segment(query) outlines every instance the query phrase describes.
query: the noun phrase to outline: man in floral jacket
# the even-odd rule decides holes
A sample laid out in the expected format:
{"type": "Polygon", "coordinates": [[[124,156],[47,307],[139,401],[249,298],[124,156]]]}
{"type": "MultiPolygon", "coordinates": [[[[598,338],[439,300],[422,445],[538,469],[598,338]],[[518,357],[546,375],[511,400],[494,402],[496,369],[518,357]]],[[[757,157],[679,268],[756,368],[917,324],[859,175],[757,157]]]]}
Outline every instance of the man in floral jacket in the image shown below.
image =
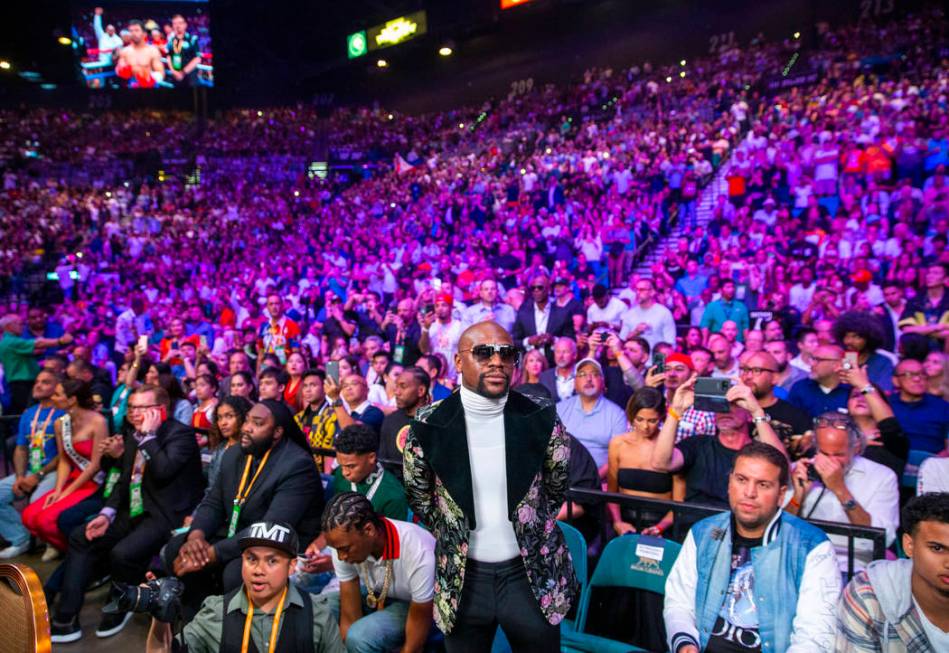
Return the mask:
{"type": "Polygon", "coordinates": [[[509,388],[519,355],[508,332],[494,322],[482,322],[467,329],[460,338],[455,363],[462,382],[459,391],[420,412],[410,428],[404,451],[405,488],[410,505],[431,530],[436,540],[435,616],[449,652],[490,651],[498,624],[505,631],[514,651],[560,651],[559,624],[569,610],[578,588],[572,562],[556,518],[568,486],[569,441],[552,403],[542,404],[509,388]]]}

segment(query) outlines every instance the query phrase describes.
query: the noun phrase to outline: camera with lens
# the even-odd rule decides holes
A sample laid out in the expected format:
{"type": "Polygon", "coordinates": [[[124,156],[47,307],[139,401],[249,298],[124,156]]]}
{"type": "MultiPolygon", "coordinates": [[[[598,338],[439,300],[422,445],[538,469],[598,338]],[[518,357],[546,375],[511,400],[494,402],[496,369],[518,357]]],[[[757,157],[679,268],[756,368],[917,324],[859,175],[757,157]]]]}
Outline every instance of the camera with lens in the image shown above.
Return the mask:
{"type": "Polygon", "coordinates": [[[111,614],[118,614],[126,612],[147,613],[160,622],[173,623],[181,617],[181,602],[180,598],[184,590],[184,583],[175,577],[166,577],[150,581],[143,585],[114,585],[114,593],[115,597],[111,603],[103,608],[103,612],[111,614]]]}

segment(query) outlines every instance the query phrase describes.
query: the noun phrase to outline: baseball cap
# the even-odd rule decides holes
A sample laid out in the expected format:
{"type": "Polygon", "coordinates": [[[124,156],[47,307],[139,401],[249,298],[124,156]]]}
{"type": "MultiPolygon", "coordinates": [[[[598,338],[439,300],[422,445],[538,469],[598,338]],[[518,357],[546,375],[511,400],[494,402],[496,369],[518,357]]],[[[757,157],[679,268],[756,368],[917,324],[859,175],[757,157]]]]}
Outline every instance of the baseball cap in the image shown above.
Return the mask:
{"type": "Polygon", "coordinates": [[[690,371],[694,371],[694,363],[689,355],[679,352],[673,352],[667,356],[665,361],[667,365],[671,363],[679,363],[687,367],[690,371]]]}
{"type": "Polygon", "coordinates": [[[569,278],[561,276],[554,279],[553,284],[554,285],[568,285],[571,283],[570,282],[569,278]]]}
{"type": "Polygon", "coordinates": [[[237,541],[242,552],[250,547],[259,546],[276,549],[286,553],[292,557],[296,557],[300,549],[298,536],[291,526],[283,522],[263,521],[253,523],[243,531],[243,535],[237,541]]]}
{"type": "Polygon", "coordinates": [[[596,359],[587,357],[587,358],[582,359],[575,364],[574,371],[575,375],[579,371],[582,366],[590,364],[594,365],[602,375],[603,370],[601,365],[596,359]]]}

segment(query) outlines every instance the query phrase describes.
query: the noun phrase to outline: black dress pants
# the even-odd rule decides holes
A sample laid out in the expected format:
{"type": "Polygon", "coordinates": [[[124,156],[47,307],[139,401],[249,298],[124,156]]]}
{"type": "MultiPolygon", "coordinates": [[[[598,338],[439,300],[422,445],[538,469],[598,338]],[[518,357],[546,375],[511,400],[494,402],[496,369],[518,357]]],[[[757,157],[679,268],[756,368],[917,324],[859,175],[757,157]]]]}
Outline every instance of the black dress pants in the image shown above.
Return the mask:
{"type": "Polygon", "coordinates": [[[490,653],[499,624],[507,637],[514,653],[557,653],[560,649],[560,626],[551,625],[543,614],[529,584],[522,558],[497,563],[486,563],[468,559],[466,568],[463,589],[456,621],[452,630],[445,638],[445,646],[448,653],[490,653]]]}
{"type": "Polygon", "coordinates": [[[170,537],[171,526],[167,521],[147,516],[132,520],[127,515],[119,514],[103,536],[88,541],[83,527],[76,528],[70,535],[67,554],[64,563],[63,578],[59,604],[55,619],[58,623],[66,623],[79,613],[83,604],[85,589],[92,578],[98,562],[107,557],[113,582],[128,584],[139,584],[143,581],[152,559],[170,537]]]}

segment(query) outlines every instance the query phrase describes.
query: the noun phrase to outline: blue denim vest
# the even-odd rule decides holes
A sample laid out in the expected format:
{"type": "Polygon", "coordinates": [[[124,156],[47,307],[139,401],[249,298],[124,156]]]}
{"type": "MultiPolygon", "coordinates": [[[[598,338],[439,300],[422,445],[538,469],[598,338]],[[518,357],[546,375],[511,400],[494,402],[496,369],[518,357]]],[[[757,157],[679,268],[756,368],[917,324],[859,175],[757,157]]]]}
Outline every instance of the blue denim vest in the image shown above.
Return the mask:
{"type": "MultiPolygon", "coordinates": [[[[751,550],[762,653],[783,653],[789,646],[801,580],[803,576],[808,554],[818,545],[828,539],[822,530],[798,518],[780,511],[767,527],[762,545],[751,550]]],[[[696,622],[699,632],[701,651],[706,648],[724,600],[730,579],[732,550],[731,513],[726,512],[705,519],[695,524],[691,530],[696,546],[697,581],[695,603],[696,622]]]]}

